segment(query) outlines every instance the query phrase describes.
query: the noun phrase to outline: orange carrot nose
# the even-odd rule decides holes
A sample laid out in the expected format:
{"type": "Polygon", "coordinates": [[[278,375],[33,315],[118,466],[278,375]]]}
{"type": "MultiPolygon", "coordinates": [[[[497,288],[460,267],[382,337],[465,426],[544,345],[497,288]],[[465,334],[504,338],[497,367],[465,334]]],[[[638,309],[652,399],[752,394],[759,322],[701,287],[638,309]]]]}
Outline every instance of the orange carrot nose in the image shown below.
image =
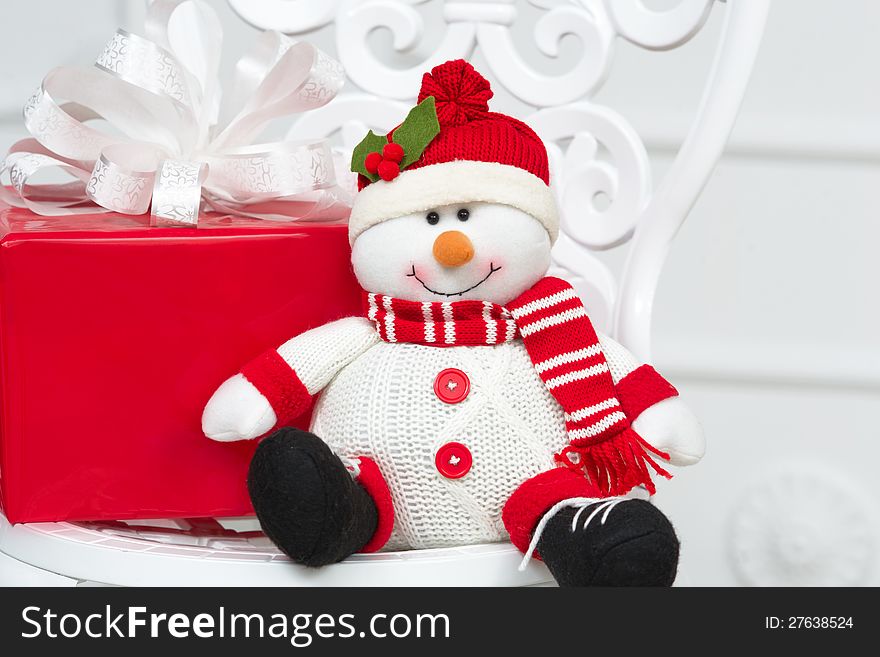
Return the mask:
{"type": "Polygon", "coordinates": [[[433,254],[436,260],[442,265],[448,267],[457,267],[465,264],[473,258],[474,254],[474,248],[472,243],[468,237],[463,233],[459,231],[446,231],[439,235],[436,239],[433,246],[433,254]]]}

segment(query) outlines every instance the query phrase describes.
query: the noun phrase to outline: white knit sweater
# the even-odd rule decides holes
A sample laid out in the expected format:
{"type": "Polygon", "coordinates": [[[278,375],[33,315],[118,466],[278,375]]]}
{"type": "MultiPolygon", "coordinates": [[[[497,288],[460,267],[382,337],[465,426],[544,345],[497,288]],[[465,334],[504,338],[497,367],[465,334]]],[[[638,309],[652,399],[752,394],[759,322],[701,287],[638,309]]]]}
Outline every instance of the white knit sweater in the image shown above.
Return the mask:
{"type": "MultiPolygon", "coordinates": [[[[312,428],[343,460],[365,455],[375,460],[389,485],[395,510],[395,529],[385,549],[425,548],[499,541],[507,537],[500,517],[505,503],[517,487],[527,479],[554,466],[553,455],[568,443],[562,409],[540,380],[520,339],[496,346],[460,346],[444,348],[381,342],[371,322],[364,318],[347,318],[307,332],[285,343],[278,350],[312,395],[322,392],[314,412],[312,428]],[[439,447],[451,441],[465,444],[474,458],[468,476],[450,480],[439,473],[433,460],[439,447]],[[434,394],[433,383],[439,371],[454,367],[467,374],[472,388],[464,402],[447,405],[434,394]]],[[[600,335],[602,346],[615,383],[640,365],[619,343],[600,335]]]]}

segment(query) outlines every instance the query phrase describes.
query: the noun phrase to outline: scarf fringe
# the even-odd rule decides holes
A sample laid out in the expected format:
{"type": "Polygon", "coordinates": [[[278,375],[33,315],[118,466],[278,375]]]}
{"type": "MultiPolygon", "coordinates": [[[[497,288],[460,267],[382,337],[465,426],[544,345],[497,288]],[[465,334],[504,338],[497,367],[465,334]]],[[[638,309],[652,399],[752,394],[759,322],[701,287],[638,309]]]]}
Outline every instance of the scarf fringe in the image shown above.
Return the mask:
{"type": "Polygon", "coordinates": [[[653,459],[652,455],[668,460],[670,455],[655,448],[644,440],[636,431],[629,427],[600,443],[584,446],[570,445],[554,456],[557,462],[574,471],[585,474],[598,488],[603,496],[619,496],[642,484],[652,496],[656,491],[648,466],[661,476],[670,479],[672,475],[664,469],[653,459]]]}

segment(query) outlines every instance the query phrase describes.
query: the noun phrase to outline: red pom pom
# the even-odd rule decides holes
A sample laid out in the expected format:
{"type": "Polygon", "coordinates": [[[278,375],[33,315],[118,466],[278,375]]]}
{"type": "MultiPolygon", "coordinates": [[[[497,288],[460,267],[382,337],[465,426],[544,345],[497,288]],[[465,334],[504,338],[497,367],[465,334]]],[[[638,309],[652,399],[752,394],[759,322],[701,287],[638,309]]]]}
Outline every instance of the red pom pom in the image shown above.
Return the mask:
{"type": "Polygon", "coordinates": [[[382,153],[383,158],[399,164],[402,160],[404,156],[404,149],[398,143],[390,142],[384,146],[382,153]]]}
{"type": "Polygon", "coordinates": [[[378,175],[385,181],[390,181],[394,179],[399,175],[400,171],[398,163],[388,160],[383,160],[378,166],[378,175]]]}
{"type": "Polygon", "coordinates": [[[382,161],[382,155],[378,152],[370,152],[365,158],[364,165],[367,171],[372,174],[376,174],[378,172],[379,166],[382,161]]]}
{"type": "Polygon", "coordinates": [[[441,126],[450,126],[461,125],[473,120],[483,118],[488,112],[488,101],[493,95],[489,82],[466,61],[460,59],[446,62],[434,68],[423,76],[421,89],[418,99],[419,103],[429,96],[435,97],[438,120],[441,126]]]}

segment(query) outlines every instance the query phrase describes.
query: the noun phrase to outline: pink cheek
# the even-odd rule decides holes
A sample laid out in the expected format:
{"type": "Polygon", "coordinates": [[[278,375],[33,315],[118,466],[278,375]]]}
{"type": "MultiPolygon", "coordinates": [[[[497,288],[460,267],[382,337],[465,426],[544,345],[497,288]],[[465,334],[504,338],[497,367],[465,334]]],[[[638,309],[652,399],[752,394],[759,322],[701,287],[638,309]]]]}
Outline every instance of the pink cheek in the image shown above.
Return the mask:
{"type": "Polygon", "coordinates": [[[408,268],[404,271],[403,275],[408,283],[409,287],[414,289],[422,287],[422,283],[418,280],[425,281],[429,280],[426,268],[417,263],[411,263],[408,268]]]}
{"type": "MultiPolygon", "coordinates": [[[[472,265],[479,271],[489,273],[490,267],[496,270],[500,267],[504,266],[500,258],[496,256],[488,255],[487,256],[476,258],[472,265]]],[[[493,274],[496,276],[499,274],[493,274]]]]}

